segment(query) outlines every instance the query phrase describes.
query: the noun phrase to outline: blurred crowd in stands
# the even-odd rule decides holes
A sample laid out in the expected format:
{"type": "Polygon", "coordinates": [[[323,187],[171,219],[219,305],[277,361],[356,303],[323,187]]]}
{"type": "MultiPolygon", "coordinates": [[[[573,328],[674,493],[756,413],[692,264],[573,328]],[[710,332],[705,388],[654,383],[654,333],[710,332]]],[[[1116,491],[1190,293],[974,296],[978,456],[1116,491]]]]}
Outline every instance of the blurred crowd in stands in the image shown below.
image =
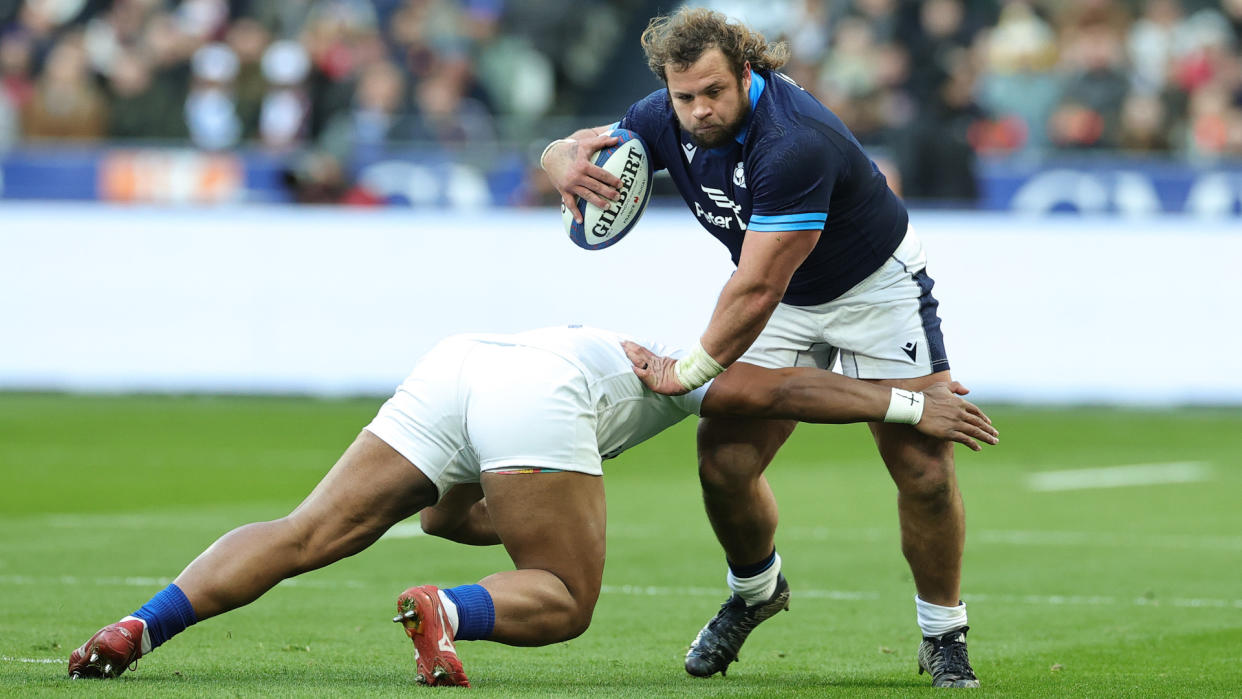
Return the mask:
{"type": "MultiPolygon", "coordinates": [[[[643,0],[0,0],[0,153],[16,144],[146,142],[220,151],[246,145],[289,155],[307,186],[332,189],[346,178],[350,163],[401,144],[427,144],[461,153],[505,143],[536,154],[544,141],[583,125],[613,122],[629,103],[659,86],[643,62],[637,39],[648,18],[672,4],[643,0]]],[[[790,44],[793,58],[784,71],[835,110],[865,143],[895,162],[905,194],[925,198],[973,199],[975,157],[1115,150],[1197,159],[1242,157],[1242,0],[717,0],[704,3],[790,44]]]]}

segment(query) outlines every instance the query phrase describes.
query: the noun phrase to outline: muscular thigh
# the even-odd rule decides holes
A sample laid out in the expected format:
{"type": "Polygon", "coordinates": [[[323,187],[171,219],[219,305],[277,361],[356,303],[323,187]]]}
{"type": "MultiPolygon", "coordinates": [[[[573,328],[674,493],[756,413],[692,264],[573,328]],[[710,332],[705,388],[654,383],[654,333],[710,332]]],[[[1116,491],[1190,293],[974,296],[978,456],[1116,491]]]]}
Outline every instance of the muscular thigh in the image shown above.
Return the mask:
{"type": "MultiPolygon", "coordinates": [[[[891,475],[900,487],[914,484],[929,478],[940,481],[951,474],[953,466],[953,443],[923,434],[909,425],[888,423],[869,423],[874,439],[891,475]]],[[[914,391],[919,391],[934,383],[952,381],[950,372],[944,371],[912,379],[880,379],[872,382],[914,391]]]]}
{"type": "Polygon", "coordinates": [[[309,495],[289,516],[293,521],[305,527],[309,536],[308,547],[314,550],[341,547],[349,549],[378,537],[392,525],[437,501],[437,491],[433,483],[418,468],[390,446],[370,432],[363,431],[309,495]]]}
{"type": "Polygon", "coordinates": [[[798,422],[790,420],[771,420],[736,417],[713,417],[700,419],[697,436],[699,456],[703,466],[730,476],[756,476],[763,471],[781,446],[792,433],[798,422]]]}
{"type": "MultiPolygon", "coordinates": [[[[757,477],[764,470],[779,448],[795,429],[796,421],[721,416],[700,419],[697,438],[701,477],[708,475],[732,481],[757,477]]],[[[824,342],[819,318],[796,307],[780,304],[757,339],[739,360],[767,368],[806,367],[830,369],[835,361],[835,349],[824,342]]]]}
{"type": "Polygon", "coordinates": [[[501,474],[484,472],[481,481],[491,519],[498,535],[517,568],[547,570],[561,579],[574,597],[592,605],[598,597],[604,567],[606,511],[602,477],[570,472],[518,474],[501,474]]]}

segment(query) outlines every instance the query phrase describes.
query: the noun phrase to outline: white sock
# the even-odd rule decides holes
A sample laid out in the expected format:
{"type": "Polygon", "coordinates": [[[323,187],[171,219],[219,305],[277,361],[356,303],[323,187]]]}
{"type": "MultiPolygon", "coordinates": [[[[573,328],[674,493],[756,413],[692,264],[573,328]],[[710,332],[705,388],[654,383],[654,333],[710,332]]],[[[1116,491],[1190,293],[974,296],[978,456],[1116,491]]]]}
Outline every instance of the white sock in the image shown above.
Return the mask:
{"type": "Polygon", "coordinates": [[[451,633],[455,638],[459,623],[458,611],[456,606],[443,590],[438,590],[438,595],[450,626],[451,633]]]}
{"type": "Polygon", "coordinates": [[[150,634],[146,622],[140,618],[130,615],[129,615],[120,620],[122,621],[137,620],[141,622],[143,630],[142,635],[140,648],[141,650],[141,655],[145,655],[151,652],[152,648],[152,643],[150,639],[150,634]]]}
{"type": "Polygon", "coordinates": [[[933,604],[925,601],[916,594],[915,598],[918,624],[924,637],[937,637],[968,624],[965,602],[959,602],[958,606],[948,607],[933,604]]]}
{"type": "Polygon", "coordinates": [[[768,601],[774,593],[776,588],[778,575],[781,569],[781,557],[777,553],[771,566],[757,575],[746,578],[737,578],[730,569],[727,575],[727,584],[730,589],[744,600],[749,606],[768,601]]]}

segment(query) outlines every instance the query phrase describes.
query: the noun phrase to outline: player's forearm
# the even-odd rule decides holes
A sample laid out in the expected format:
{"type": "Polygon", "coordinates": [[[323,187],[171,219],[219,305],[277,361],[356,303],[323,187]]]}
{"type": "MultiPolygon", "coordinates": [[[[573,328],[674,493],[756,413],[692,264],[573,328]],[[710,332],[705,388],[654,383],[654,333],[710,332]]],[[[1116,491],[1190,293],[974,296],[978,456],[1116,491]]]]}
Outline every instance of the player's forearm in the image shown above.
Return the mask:
{"type": "Polygon", "coordinates": [[[792,419],[809,423],[832,424],[884,420],[892,394],[890,388],[853,379],[827,371],[809,368],[766,369],[745,363],[736,363],[713,382],[702,402],[701,413],[706,417],[729,415],[774,419],[792,419]]]}
{"type": "Polygon", "coordinates": [[[870,421],[883,421],[890,403],[891,388],[853,379],[828,371],[810,368],[792,368],[781,371],[782,381],[775,391],[775,399],[768,414],[762,417],[781,419],[796,419],[803,422],[830,424],[870,421]]]}
{"type": "Polygon", "coordinates": [[[728,366],[742,356],[760,334],[783,296],[784,287],[775,285],[764,279],[748,279],[736,273],[725,286],[721,293],[709,324],[700,341],[704,350],[721,365],[728,366]]]}

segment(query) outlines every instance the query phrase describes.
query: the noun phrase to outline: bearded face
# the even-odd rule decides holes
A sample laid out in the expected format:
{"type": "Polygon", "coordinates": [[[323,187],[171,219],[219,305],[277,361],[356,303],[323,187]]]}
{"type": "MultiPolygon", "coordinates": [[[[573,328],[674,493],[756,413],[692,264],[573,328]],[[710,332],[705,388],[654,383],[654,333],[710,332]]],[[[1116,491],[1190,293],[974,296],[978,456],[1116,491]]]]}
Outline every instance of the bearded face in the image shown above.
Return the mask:
{"type": "Polygon", "coordinates": [[[668,91],[678,121],[696,146],[710,149],[726,145],[740,134],[750,114],[749,91],[751,76],[749,65],[745,67],[741,76],[735,75],[722,51],[714,47],[705,51],[698,60],[683,70],[676,70],[670,67],[666,70],[668,91]]]}

